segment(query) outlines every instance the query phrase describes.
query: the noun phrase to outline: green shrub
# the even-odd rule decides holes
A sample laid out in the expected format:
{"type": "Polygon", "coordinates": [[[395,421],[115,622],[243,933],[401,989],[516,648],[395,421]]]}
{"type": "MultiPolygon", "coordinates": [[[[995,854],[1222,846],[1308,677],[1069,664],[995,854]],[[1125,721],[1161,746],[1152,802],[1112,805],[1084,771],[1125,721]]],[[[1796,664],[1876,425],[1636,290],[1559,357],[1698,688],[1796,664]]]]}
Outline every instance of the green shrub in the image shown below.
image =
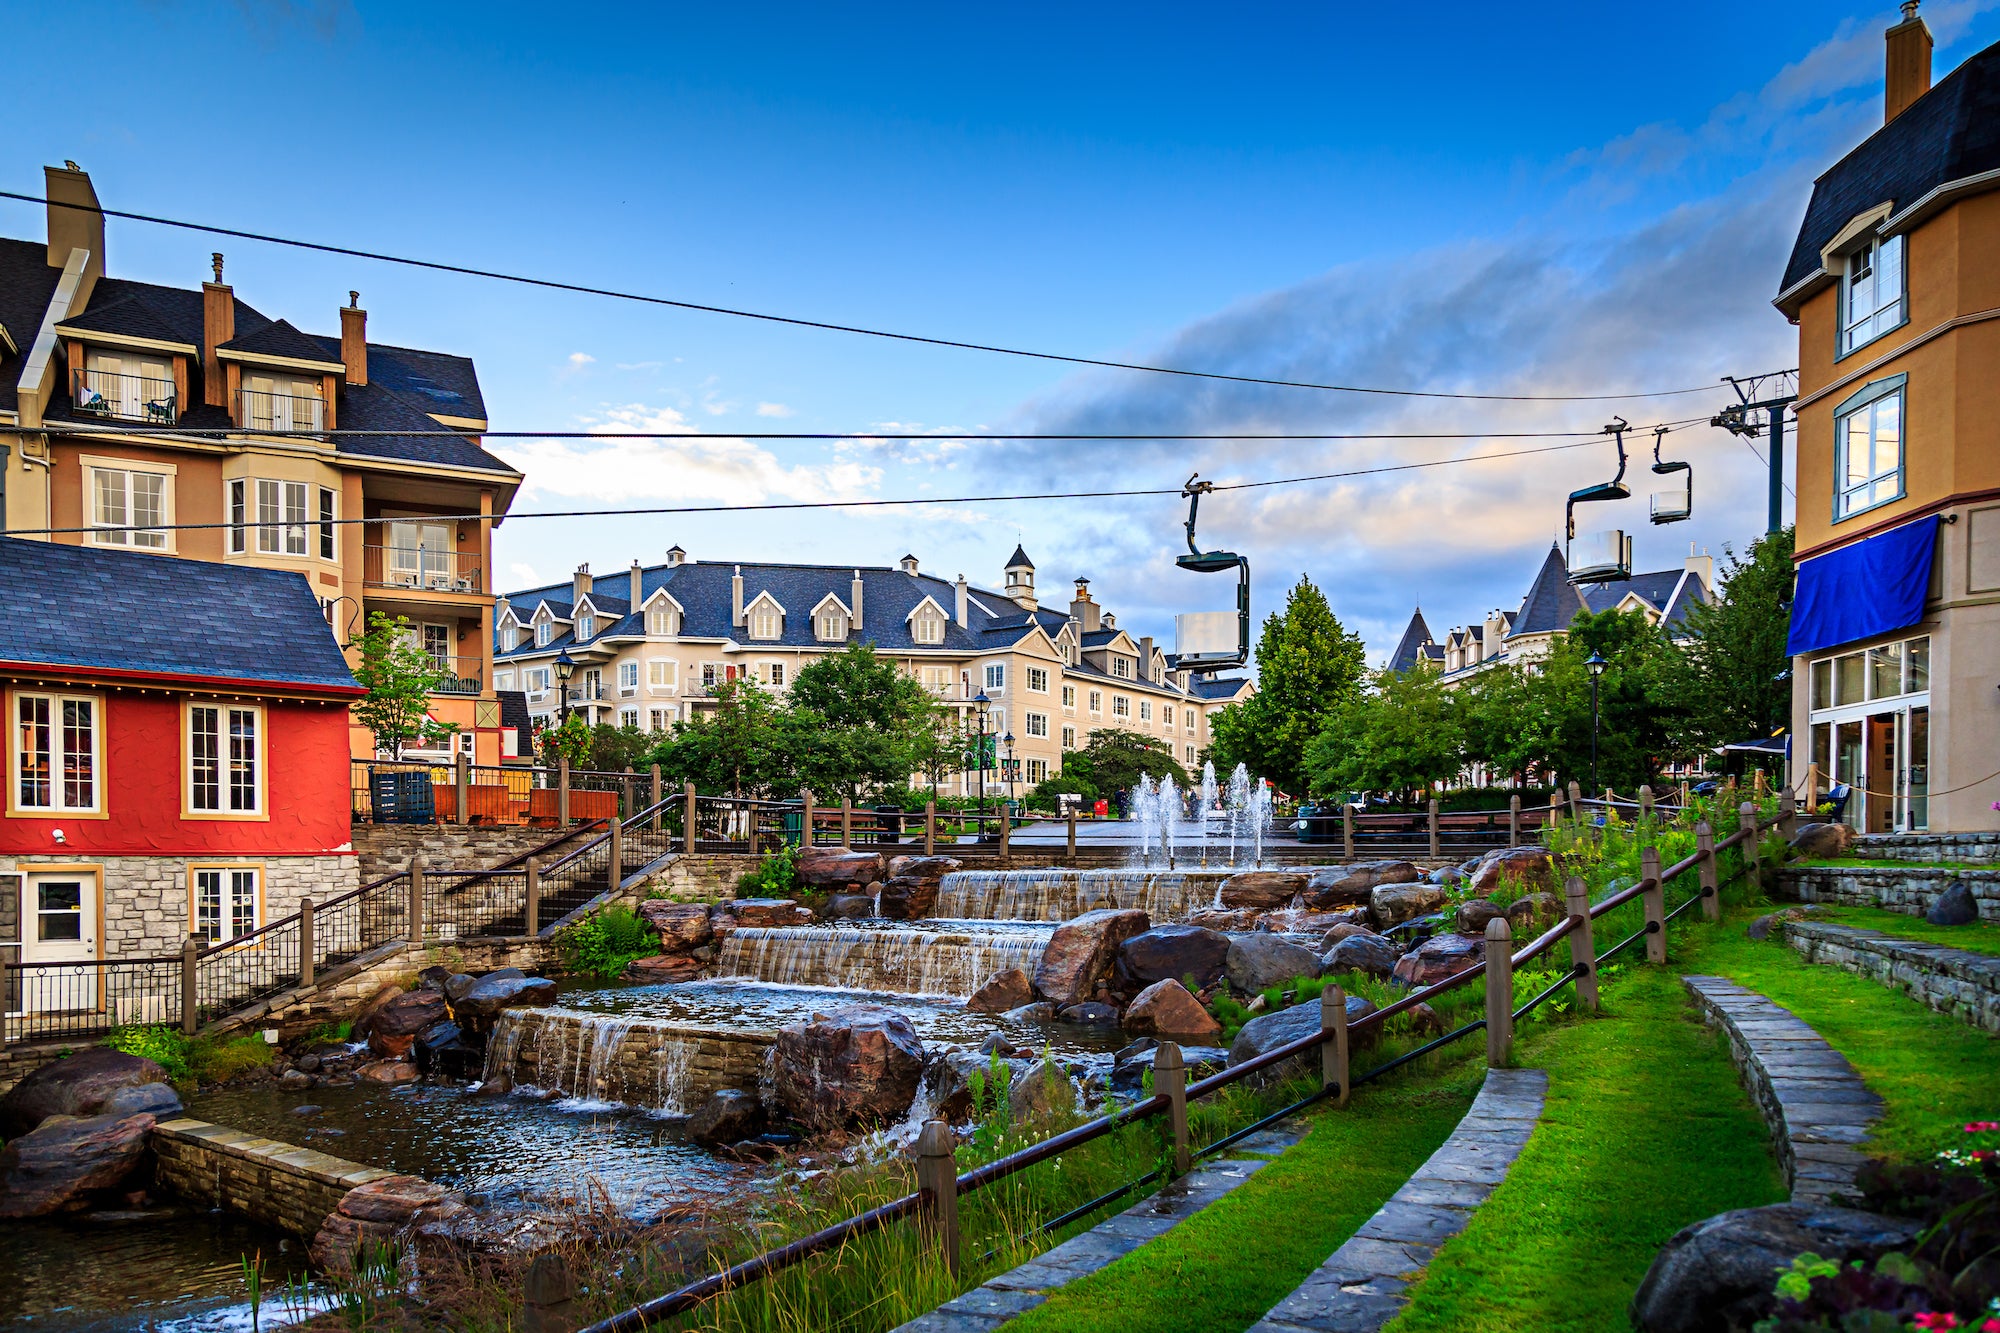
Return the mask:
{"type": "Polygon", "coordinates": [[[234,1036],[197,1037],[191,1042],[190,1053],[194,1081],[198,1083],[225,1083],[250,1070],[270,1066],[276,1047],[265,1041],[259,1032],[234,1036]]]}
{"type": "Polygon", "coordinates": [[[104,1040],[104,1045],[112,1049],[154,1061],[165,1071],[169,1082],[179,1086],[193,1082],[192,1041],[177,1029],[163,1025],[117,1026],[104,1040]]]}
{"type": "Polygon", "coordinates": [[[152,1060],[163,1068],[170,1083],[185,1090],[202,1084],[226,1082],[248,1070],[270,1065],[275,1049],[256,1032],[231,1036],[203,1035],[190,1038],[171,1026],[161,1025],[116,1027],[103,1041],[107,1047],[152,1060]]]}
{"type": "Polygon", "coordinates": [[[736,887],[740,897],[792,897],[800,889],[797,871],[799,852],[795,849],[787,847],[763,857],[757,869],[739,876],[736,887]]]}
{"type": "Polygon", "coordinates": [[[632,909],[624,904],[613,904],[556,933],[554,940],[566,969],[573,973],[589,974],[604,980],[616,979],[634,959],[658,953],[659,939],[652,927],[632,909]]]}

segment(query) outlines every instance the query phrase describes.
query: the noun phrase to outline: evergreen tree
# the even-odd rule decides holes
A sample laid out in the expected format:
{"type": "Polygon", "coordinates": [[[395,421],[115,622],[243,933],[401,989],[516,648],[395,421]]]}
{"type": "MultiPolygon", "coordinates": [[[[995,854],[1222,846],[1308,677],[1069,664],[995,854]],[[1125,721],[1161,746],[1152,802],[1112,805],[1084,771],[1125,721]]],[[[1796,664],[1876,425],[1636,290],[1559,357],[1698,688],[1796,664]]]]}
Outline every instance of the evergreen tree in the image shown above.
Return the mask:
{"type": "Polygon", "coordinates": [[[1240,762],[1291,795],[1304,794],[1309,778],[1305,750],[1338,710],[1358,697],[1365,668],[1364,650],[1361,638],[1345,629],[1308,575],[1288,595],[1285,610],[1267,617],[1257,649],[1258,692],[1246,702],[1220,710],[1213,719],[1210,756],[1224,773],[1240,762]]]}

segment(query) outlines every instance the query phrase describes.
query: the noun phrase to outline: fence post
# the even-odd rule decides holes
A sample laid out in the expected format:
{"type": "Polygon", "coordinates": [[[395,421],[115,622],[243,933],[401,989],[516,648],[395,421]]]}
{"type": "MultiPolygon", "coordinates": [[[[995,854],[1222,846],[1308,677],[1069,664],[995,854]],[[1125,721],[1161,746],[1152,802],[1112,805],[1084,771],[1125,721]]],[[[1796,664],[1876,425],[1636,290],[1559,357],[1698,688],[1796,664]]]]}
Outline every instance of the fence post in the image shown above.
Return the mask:
{"type": "Polygon", "coordinates": [[[455,756],[455,823],[465,825],[470,823],[469,804],[470,772],[470,758],[462,751],[455,756]]]}
{"type": "Polygon", "coordinates": [[[1354,844],[1354,815],[1352,805],[1343,800],[1342,805],[1342,831],[1344,860],[1351,863],[1355,857],[1354,844]]]}
{"type": "Polygon", "coordinates": [[[406,938],[413,947],[422,945],[424,937],[423,906],[423,890],[425,874],[428,867],[427,858],[421,851],[412,856],[408,872],[408,917],[406,938]]]}
{"type": "Polygon", "coordinates": [[[636,773],[632,765],[628,764],[625,769],[622,784],[623,807],[620,814],[627,817],[637,812],[636,800],[636,773]]]}
{"type": "Polygon", "coordinates": [[[300,987],[310,987],[314,981],[314,903],[310,897],[302,897],[299,904],[299,933],[300,987]]]}
{"type": "Polygon", "coordinates": [[[1573,780],[1568,783],[1567,790],[1570,808],[1570,816],[1573,821],[1580,824],[1583,819],[1580,784],[1573,780]]]}
{"type": "Polygon", "coordinates": [[[1345,1107],[1349,1099],[1349,1039],[1345,991],[1338,986],[1329,984],[1320,996],[1322,1041],[1321,1046],[1322,1088],[1338,1088],[1328,1099],[1335,1108],[1345,1107]]]}
{"type": "Polygon", "coordinates": [[[1646,921],[1646,944],[1647,962],[1663,965],[1666,961],[1666,947],[1664,897],[1664,886],[1660,881],[1661,865],[1658,850],[1649,846],[1641,850],[1640,866],[1642,881],[1651,881],[1651,886],[1641,893],[1646,921]]]}
{"type": "Polygon", "coordinates": [[[183,1034],[193,1036],[199,1027],[198,947],[195,937],[191,934],[184,940],[181,956],[181,1023],[183,1034]]]}
{"type": "Polygon", "coordinates": [[[801,836],[800,849],[802,853],[814,846],[814,798],[810,789],[801,788],[802,809],[801,836]]]}
{"type": "Polygon", "coordinates": [[[1758,768],[1753,771],[1753,790],[1756,797],[1760,800],[1765,793],[1766,781],[1764,770],[1758,768]]]}
{"type": "Polygon", "coordinates": [[[843,850],[851,850],[851,841],[853,808],[851,798],[844,797],[841,806],[840,826],[841,840],[840,844],[843,850]]]}
{"type": "Polygon", "coordinates": [[[1072,806],[1067,813],[1066,846],[1066,859],[1073,869],[1075,865],[1077,849],[1077,827],[1078,817],[1076,809],[1072,806]]]}
{"type": "Polygon", "coordinates": [[[566,829],[571,824],[570,805],[571,780],[570,775],[570,766],[566,756],[558,756],[558,825],[566,829]]]}
{"type": "Polygon", "coordinates": [[[1168,1098],[1170,1124],[1174,1147],[1175,1172],[1184,1175],[1190,1168],[1191,1158],[1187,1114],[1185,1066],[1180,1045],[1171,1041],[1164,1041],[1156,1048],[1153,1065],[1155,1094],[1168,1098]]]}
{"type": "Polygon", "coordinates": [[[1703,917],[1709,921],[1719,921],[1721,917],[1714,835],[1709,823],[1705,819],[1696,824],[1697,851],[1701,856],[1698,866],[1700,890],[1703,896],[1703,917]]]}
{"type": "Polygon", "coordinates": [[[650,783],[650,794],[649,807],[655,810],[652,827],[656,833],[660,829],[663,816],[658,808],[663,802],[663,786],[661,770],[659,764],[652,764],[649,771],[650,783]]]}
{"type": "Polygon", "coordinates": [[[684,852],[691,855],[696,851],[698,836],[698,808],[695,786],[691,780],[684,784],[684,852]]]}
{"type": "Polygon", "coordinates": [[[540,866],[538,858],[529,857],[524,871],[525,885],[525,934],[530,937],[538,936],[540,931],[540,866]]]}
{"type": "Polygon", "coordinates": [[[1510,795],[1508,822],[1508,847],[1512,848],[1520,846],[1520,831],[1522,808],[1522,801],[1519,793],[1510,795]]]}
{"type": "Polygon", "coordinates": [[[1779,830],[1788,841],[1795,835],[1797,821],[1797,809],[1793,793],[1789,787],[1785,787],[1780,790],[1778,801],[1779,830]]]}
{"type": "Polygon", "coordinates": [[[616,892],[622,885],[623,867],[622,826],[619,818],[615,813],[609,822],[607,857],[607,889],[616,892]]]}
{"type": "Polygon", "coordinates": [[[583,1321],[575,1305],[576,1283],[568,1262],[558,1254],[543,1254],[532,1260],[523,1289],[522,1333],[574,1333],[583,1321]]]}
{"type": "Polygon", "coordinates": [[[927,858],[935,855],[936,837],[936,800],[927,800],[924,811],[923,839],[924,854],[927,858]]]}
{"type": "Polygon", "coordinates": [[[1439,800],[1433,797],[1428,800],[1427,817],[1429,857],[1437,860],[1440,856],[1439,813],[1439,800]]]}
{"type": "Polygon", "coordinates": [[[1806,812],[1809,817],[1816,816],[1819,808],[1820,769],[1816,761],[1808,765],[1805,800],[1806,812]]]}
{"type": "Polygon", "coordinates": [[[1753,898],[1760,896],[1763,890],[1761,866],[1757,846],[1757,808],[1754,802],[1746,801],[1739,805],[1739,827],[1745,835],[1740,845],[1744,861],[1745,875],[1752,891],[1753,898]]]}
{"type": "Polygon", "coordinates": [[[1009,851],[1012,815],[1011,810],[1011,803],[1001,803],[1000,814],[998,857],[1004,862],[1009,859],[1009,851]]]}
{"type": "Polygon", "coordinates": [[[1588,888],[1581,877],[1572,876],[1567,879],[1565,887],[1566,911],[1574,923],[1568,937],[1572,968],[1577,971],[1574,984],[1580,1007],[1586,1012],[1595,1012],[1598,1007],[1598,982],[1588,888]]]}
{"type": "Polygon", "coordinates": [[[1488,1068],[1505,1068],[1511,1057],[1513,983],[1511,926],[1504,915],[1488,921],[1485,932],[1486,946],[1486,1027],[1488,1068]]]}
{"type": "Polygon", "coordinates": [[[1647,821],[1652,821],[1654,814],[1654,795],[1650,784],[1642,784],[1638,790],[1639,819],[1647,821]]]}
{"type": "Polygon", "coordinates": [[[924,1197],[923,1217],[932,1240],[941,1247],[949,1270],[956,1276],[960,1268],[957,1204],[957,1176],[951,1131],[944,1120],[925,1121],[916,1143],[916,1165],[919,1190],[924,1197]]]}

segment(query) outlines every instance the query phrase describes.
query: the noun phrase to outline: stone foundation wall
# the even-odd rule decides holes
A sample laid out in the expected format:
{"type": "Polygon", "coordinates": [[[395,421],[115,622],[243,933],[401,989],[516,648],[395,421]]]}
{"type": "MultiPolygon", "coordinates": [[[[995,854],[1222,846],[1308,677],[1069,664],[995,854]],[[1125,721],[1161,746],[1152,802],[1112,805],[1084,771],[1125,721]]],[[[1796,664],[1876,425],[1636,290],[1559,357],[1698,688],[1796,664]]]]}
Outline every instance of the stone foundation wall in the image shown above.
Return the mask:
{"type": "Polygon", "coordinates": [[[401,941],[388,943],[319,976],[312,988],[295,988],[219,1019],[203,1030],[220,1032],[277,1027],[287,1041],[320,1026],[350,1019],[387,984],[410,985],[422,969],[439,964],[457,972],[481,973],[512,965],[532,974],[552,974],[561,962],[552,942],[546,938],[481,937],[455,941],[430,943],[415,951],[401,941]]]}
{"type": "Polygon", "coordinates": [[[507,1072],[516,1085],[531,1085],[571,1096],[619,1102],[688,1115],[710,1094],[728,1088],[757,1094],[765,1051],[777,1040],[775,1031],[722,1029],[548,1009],[511,1011],[490,1041],[488,1073],[507,1072]]]}
{"type": "Polygon", "coordinates": [[[1913,864],[1907,867],[1792,867],[1779,870],[1778,895],[1804,902],[1881,908],[1912,915],[1925,915],[1953,881],[1963,881],[1972,892],[1982,920],[2000,921],[2000,870],[1957,870],[1913,864]]]}
{"type": "Polygon", "coordinates": [[[519,826],[354,824],[352,840],[362,882],[407,869],[411,858],[421,850],[432,867],[451,869],[479,869],[526,854],[557,836],[559,830],[519,826]]]}
{"type": "Polygon", "coordinates": [[[1907,994],[1938,1011],[1958,1018],[1986,1031],[2000,1034],[2000,956],[1981,954],[1942,945],[1897,939],[1877,931],[1803,921],[1780,924],[1786,942],[1809,962],[1835,965],[1907,994]]]}
{"type": "Polygon", "coordinates": [[[309,1240],[350,1189],[393,1173],[186,1117],[160,1123],[151,1134],[158,1185],[176,1195],[213,1208],[225,1209],[309,1240]]]}
{"type": "Polygon", "coordinates": [[[1857,838],[1852,855],[1859,859],[1923,862],[1951,862],[2000,865],[2000,832],[1970,832],[1966,833],[1924,833],[1864,835],[1857,838]]]}

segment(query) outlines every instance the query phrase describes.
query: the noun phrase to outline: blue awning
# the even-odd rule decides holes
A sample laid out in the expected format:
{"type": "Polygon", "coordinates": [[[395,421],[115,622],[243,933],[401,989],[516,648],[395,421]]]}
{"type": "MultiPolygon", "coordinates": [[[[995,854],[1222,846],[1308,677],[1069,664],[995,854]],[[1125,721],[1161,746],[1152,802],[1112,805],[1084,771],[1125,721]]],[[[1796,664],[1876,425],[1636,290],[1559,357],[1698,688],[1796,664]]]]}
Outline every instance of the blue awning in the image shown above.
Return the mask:
{"type": "Polygon", "coordinates": [[[1904,629],[1920,621],[1930,580],[1938,522],[1935,514],[1805,561],[1799,566],[1787,648],[1794,657],[1904,629]]]}

